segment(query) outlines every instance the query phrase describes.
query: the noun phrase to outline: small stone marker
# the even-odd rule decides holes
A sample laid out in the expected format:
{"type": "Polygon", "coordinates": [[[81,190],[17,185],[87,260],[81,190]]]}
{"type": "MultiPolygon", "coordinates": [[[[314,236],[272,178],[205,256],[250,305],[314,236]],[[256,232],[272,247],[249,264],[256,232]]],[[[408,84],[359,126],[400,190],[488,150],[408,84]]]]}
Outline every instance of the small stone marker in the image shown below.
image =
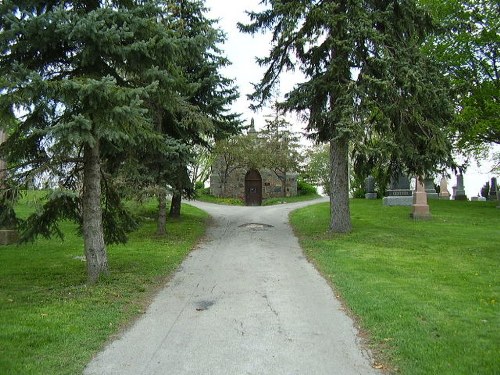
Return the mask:
{"type": "Polygon", "coordinates": [[[432,177],[426,177],[424,181],[425,191],[427,194],[427,199],[439,199],[439,196],[435,189],[434,180],[432,177]]]}
{"type": "Polygon", "coordinates": [[[410,215],[413,219],[418,220],[427,220],[431,218],[429,207],[427,203],[427,195],[424,184],[417,177],[416,184],[416,190],[413,196],[412,212],[410,215]]]}
{"type": "Polygon", "coordinates": [[[464,175],[461,174],[457,175],[457,184],[455,188],[454,186],[454,192],[453,199],[456,200],[467,200],[467,197],[465,193],[463,176],[464,175]]]}
{"type": "Polygon", "coordinates": [[[477,196],[475,197],[471,197],[471,201],[486,201],[486,198],[481,196],[477,196]]]}
{"type": "Polygon", "coordinates": [[[491,201],[497,200],[497,192],[498,188],[497,184],[497,180],[494,176],[493,178],[491,178],[489,195],[488,200],[493,200],[491,201]]]}
{"type": "Polygon", "coordinates": [[[365,180],[365,188],[366,192],[365,195],[365,199],[375,199],[377,198],[377,194],[375,191],[375,181],[374,177],[370,175],[365,180]]]}
{"type": "Polygon", "coordinates": [[[411,206],[413,202],[413,193],[410,187],[410,182],[407,176],[400,174],[396,179],[392,179],[390,187],[386,192],[385,196],[383,199],[383,205],[394,206],[411,206]]]}
{"type": "Polygon", "coordinates": [[[443,176],[441,179],[440,184],[440,188],[439,199],[448,200],[450,199],[450,194],[448,190],[448,183],[446,177],[443,176]]]}

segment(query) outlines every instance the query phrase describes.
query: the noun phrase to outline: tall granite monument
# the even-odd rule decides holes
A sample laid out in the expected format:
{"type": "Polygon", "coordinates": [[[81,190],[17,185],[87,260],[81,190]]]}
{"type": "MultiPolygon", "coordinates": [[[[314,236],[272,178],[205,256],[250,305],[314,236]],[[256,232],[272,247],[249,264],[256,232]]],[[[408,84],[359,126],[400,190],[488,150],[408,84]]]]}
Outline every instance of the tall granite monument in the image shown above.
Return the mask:
{"type": "Polygon", "coordinates": [[[468,199],[465,193],[463,176],[461,173],[457,175],[457,183],[455,187],[454,188],[453,195],[453,199],[456,200],[468,200],[468,199]]]}
{"type": "Polygon", "coordinates": [[[490,187],[488,200],[497,200],[497,192],[498,188],[497,183],[497,179],[494,177],[492,177],[490,183],[490,187]]]}

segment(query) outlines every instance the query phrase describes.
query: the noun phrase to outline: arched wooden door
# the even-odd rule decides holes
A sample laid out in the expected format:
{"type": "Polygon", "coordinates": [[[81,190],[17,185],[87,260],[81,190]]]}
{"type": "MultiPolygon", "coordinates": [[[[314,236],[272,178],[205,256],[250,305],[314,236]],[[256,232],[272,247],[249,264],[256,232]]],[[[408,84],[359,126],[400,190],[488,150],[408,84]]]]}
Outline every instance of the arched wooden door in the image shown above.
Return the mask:
{"type": "Polygon", "coordinates": [[[248,171],[245,177],[245,202],[247,206],[260,206],[262,202],[262,178],[260,174],[257,170],[253,169],[248,171]]]}

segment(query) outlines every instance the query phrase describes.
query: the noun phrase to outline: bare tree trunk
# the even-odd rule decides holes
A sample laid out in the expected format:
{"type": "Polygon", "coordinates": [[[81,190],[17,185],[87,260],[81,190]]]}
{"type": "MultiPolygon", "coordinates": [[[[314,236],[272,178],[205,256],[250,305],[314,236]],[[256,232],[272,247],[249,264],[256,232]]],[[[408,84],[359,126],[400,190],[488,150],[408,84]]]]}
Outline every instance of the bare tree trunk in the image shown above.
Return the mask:
{"type": "Polygon", "coordinates": [[[182,196],[181,192],[176,190],[173,194],[171,204],[169,216],[172,218],[179,218],[181,214],[181,206],[182,196]]]}
{"type": "Polygon", "coordinates": [[[330,211],[331,215],[330,222],[330,231],[336,233],[346,233],[350,232],[352,228],[350,215],[349,202],[349,195],[348,154],[348,140],[345,138],[335,139],[330,141],[330,173],[331,177],[330,182],[330,211]]]}
{"type": "Polygon", "coordinates": [[[83,229],[84,247],[87,266],[88,282],[92,284],[98,281],[99,277],[103,274],[108,274],[108,263],[103,230],[101,200],[101,176],[100,169],[99,140],[94,146],[86,145],[84,149],[83,194],[82,204],[83,208],[83,229]]]}
{"type": "Polygon", "coordinates": [[[284,174],[282,182],[283,192],[283,197],[287,198],[287,174],[285,170],[284,173],[284,174]]]}
{"type": "Polygon", "coordinates": [[[156,234],[160,236],[162,236],[166,235],[166,229],[167,207],[166,194],[164,190],[165,189],[160,189],[160,191],[158,197],[158,212],[157,229],[156,234]]]}

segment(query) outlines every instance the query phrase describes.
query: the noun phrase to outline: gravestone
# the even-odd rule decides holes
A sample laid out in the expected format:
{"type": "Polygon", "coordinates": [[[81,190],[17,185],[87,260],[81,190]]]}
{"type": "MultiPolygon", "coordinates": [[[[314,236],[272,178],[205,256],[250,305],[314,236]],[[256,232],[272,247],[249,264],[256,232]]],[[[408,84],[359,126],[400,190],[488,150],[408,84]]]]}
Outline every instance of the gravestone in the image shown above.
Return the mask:
{"type": "Polygon", "coordinates": [[[400,174],[398,177],[391,180],[390,188],[386,191],[386,195],[383,199],[383,205],[392,206],[411,206],[413,203],[413,193],[410,187],[410,182],[407,176],[400,174]]]}
{"type": "Polygon", "coordinates": [[[409,216],[416,220],[427,220],[431,218],[429,207],[427,201],[427,195],[425,186],[418,177],[416,180],[416,190],[413,196],[412,212],[409,216]]]}
{"type": "Polygon", "coordinates": [[[497,200],[497,189],[498,191],[497,181],[495,177],[491,178],[489,195],[488,199],[491,200],[497,200]]]}
{"type": "Polygon", "coordinates": [[[481,196],[474,196],[476,197],[471,197],[471,201],[486,201],[486,198],[481,196]]]}
{"type": "Polygon", "coordinates": [[[439,196],[435,189],[434,180],[433,178],[425,178],[424,183],[425,191],[427,195],[427,199],[439,199],[439,196]]]}
{"type": "Polygon", "coordinates": [[[375,191],[375,181],[374,177],[370,175],[365,180],[365,188],[366,192],[365,195],[365,199],[375,199],[377,198],[377,194],[375,191]]]}
{"type": "Polygon", "coordinates": [[[448,183],[446,177],[442,177],[442,178],[440,182],[440,188],[439,199],[448,200],[450,199],[450,194],[448,190],[448,183]]]}
{"type": "Polygon", "coordinates": [[[464,175],[461,174],[457,175],[457,184],[455,188],[454,186],[454,192],[453,199],[456,200],[467,200],[467,197],[465,193],[463,176],[464,175]]]}

